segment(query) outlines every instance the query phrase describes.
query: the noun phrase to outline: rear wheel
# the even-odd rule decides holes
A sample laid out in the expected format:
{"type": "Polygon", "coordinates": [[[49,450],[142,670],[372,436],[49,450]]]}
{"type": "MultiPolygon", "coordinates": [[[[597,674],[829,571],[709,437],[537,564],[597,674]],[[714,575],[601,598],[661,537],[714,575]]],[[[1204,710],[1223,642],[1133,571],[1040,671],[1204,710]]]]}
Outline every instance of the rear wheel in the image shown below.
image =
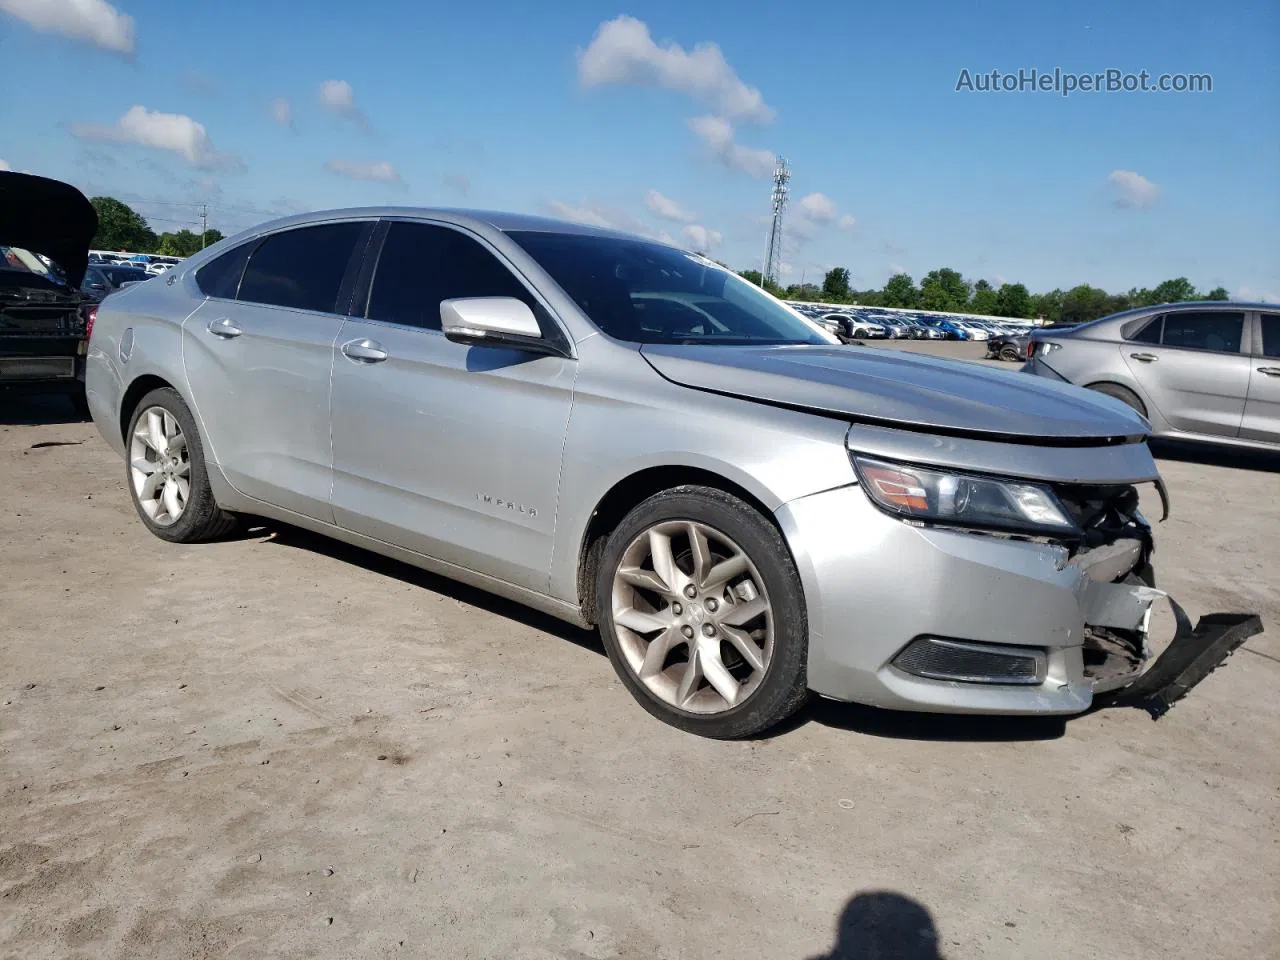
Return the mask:
{"type": "Polygon", "coordinates": [[[214,539],[227,533],[235,526],[235,518],[219,508],[214,499],[207,475],[201,442],[193,417],[179,394],[171,388],[161,388],[144,395],[131,417],[126,437],[128,452],[127,472],[130,492],[139,517],[152,533],[164,540],[187,543],[214,539]]]}
{"type": "Polygon", "coordinates": [[[657,718],[687,731],[714,738],[735,738],[756,735],[792,715],[806,700],[807,629],[802,591],[794,565],[778,530],[744,501],[713,488],[686,486],[658,493],[633,509],[610,536],[601,559],[596,586],[602,638],[617,674],[643,707],[657,718]]]}
{"type": "Polygon", "coordinates": [[[1019,352],[1015,346],[1011,345],[1005,345],[1000,350],[999,357],[1002,361],[1017,362],[1020,358],[1019,352]]]}
{"type": "Polygon", "coordinates": [[[1123,402],[1144,417],[1148,416],[1146,408],[1139,397],[1132,391],[1122,385],[1104,382],[1089,385],[1088,389],[1110,396],[1123,402]]]}

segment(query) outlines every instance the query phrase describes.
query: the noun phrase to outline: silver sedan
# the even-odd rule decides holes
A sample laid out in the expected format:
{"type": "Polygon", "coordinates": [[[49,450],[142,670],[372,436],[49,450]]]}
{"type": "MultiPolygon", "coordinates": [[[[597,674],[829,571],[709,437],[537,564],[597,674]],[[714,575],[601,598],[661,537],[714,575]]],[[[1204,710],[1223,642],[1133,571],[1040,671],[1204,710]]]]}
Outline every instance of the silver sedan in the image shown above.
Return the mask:
{"type": "Polygon", "coordinates": [[[1152,536],[1132,485],[1159,481],[1138,414],[1076,387],[898,352],[848,350],[826,331],[706,257],[629,235],[526,216],[381,207],[290,217],[237,235],[104,302],[90,342],[86,395],[99,430],[124,459],[128,489],[142,523],[160,539],[187,543],[226,534],[244,514],[295,524],[479,586],[578,624],[598,626],[617,675],[647,711],[684,729],[716,738],[754,735],[792,714],[810,693],[893,708],[948,712],[1067,714],[1088,709],[1095,694],[1142,682],[1148,606],[1161,594],[1149,585],[1152,536]]]}
{"type": "Polygon", "coordinates": [[[1119,400],[1148,419],[1154,436],[1267,449],[1280,449],[1280,306],[1262,303],[1196,302],[1141,308],[1074,327],[1034,332],[1027,372],[1084,386],[1119,400]]]}

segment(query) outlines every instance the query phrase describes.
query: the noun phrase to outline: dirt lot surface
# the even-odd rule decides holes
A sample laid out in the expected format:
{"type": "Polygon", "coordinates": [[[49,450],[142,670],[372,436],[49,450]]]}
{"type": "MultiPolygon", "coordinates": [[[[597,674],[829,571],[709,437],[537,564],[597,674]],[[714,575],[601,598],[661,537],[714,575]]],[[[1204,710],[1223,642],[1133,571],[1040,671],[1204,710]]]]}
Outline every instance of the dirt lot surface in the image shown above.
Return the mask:
{"type": "MultiPolygon", "coordinates": [[[[1249,958],[1276,956],[1280,939],[1280,459],[1162,451],[1175,514],[1157,530],[1160,582],[1192,612],[1255,610],[1269,626],[1159,723],[1135,710],[1107,710],[1064,722],[921,717],[820,702],[775,736],[746,744],[702,741],[649,719],[619,685],[593,636],[392,562],[274,524],[210,546],[176,547],[149,536],[132,512],[120,463],[89,424],[67,422],[60,402],[0,403],[0,957],[636,958],[1249,958]]],[[[929,348],[972,358],[970,345],[929,348]]]]}

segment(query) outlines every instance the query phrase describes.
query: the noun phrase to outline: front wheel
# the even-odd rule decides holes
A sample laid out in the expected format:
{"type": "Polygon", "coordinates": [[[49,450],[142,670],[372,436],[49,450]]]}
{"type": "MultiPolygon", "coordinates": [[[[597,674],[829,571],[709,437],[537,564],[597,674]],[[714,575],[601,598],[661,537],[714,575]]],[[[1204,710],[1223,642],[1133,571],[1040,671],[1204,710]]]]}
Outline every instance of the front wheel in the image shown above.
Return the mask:
{"type": "Polygon", "coordinates": [[[807,627],[801,584],[788,550],[777,528],[743,501],[714,488],[686,486],[658,493],[634,508],[611,534],[602,555],[596,585],[601,634],[616,673],[643,707],[657,718],[690,732],[723,740],[757,735],[792,715],[806,701],[807,627]]]}

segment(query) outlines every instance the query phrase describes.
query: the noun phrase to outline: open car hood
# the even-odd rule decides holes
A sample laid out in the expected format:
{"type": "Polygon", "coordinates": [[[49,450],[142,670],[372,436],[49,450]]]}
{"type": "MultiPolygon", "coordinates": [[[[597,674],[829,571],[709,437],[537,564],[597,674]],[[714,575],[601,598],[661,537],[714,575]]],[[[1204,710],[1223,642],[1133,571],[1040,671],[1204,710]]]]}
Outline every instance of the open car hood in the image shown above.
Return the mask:
{"type": "Polygon", "coordinates": [[[1053,445],[1089,445],[1145,439],[1149,428],[1144,420],[1119,401],[1072,386],[979,365],[903,352],[841,346],[772,346],[644,345],[640,353],[666,379],[691,388],[883,426],[984,439],[1053,445]]]}
{"type": "Polygon", "coordinates": [[[78,289],[86,273],[90,245],[98,227],[97,215],[91,203],[79,190],[67,183],[29,174],[0,171],[0,245],[19,247],[52,259],[65,273],[70,286],[78,289]]]}

